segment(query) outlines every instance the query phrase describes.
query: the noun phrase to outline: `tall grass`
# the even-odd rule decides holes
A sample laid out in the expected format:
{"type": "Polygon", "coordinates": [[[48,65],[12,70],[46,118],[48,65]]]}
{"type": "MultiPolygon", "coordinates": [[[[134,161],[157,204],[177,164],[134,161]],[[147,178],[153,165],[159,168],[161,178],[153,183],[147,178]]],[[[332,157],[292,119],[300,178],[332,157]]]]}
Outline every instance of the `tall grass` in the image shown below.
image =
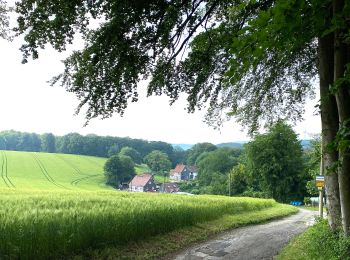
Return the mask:
{"type": "Polygon", "coordinates": [[[93,192],[85,191],[39,191],[35,193],[31,190],[26,191],[0,190],[0,259],[14,258],[27,259],[40,259],[57,258],[89,248],[94,248],[109,244],[124,244],[130,241],[136,241],[152,235],[168,232],[177,228],[215,219],[227,214],[232,214],[253,211],[275,206],[276,202],[272,200],[245,198],[234,198],[215,196],[190,196],[155,194],[140,194],[104,191],[93,192]]]}

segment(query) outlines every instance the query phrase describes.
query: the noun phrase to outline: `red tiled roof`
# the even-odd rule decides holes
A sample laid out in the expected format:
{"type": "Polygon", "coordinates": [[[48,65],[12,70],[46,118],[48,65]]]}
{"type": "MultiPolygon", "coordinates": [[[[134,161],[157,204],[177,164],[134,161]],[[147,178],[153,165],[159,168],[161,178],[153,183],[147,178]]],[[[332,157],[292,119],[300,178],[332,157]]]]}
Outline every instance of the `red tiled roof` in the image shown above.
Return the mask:
{"type": "Polygon", "coordinates": [[[174,172],[179,173],[181,173],[185,167],[185,165],[181,164],[177,164],[174,170],[174,172]]]}
{"type": "Polygon", "coordinates": [[[146,185],[148,181],[152,178],[152,175],[149,173],[145,173],[141,175],[137,175],[130,181],[129,185],[132,186],[142,186],[142,187],[146,185]]]}

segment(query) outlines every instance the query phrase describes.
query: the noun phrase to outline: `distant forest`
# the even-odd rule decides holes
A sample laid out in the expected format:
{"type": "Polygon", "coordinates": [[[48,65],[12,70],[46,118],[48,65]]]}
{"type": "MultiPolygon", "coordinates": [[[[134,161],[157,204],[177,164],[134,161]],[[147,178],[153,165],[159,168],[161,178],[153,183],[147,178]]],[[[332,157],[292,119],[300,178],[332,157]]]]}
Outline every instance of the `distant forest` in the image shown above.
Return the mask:
{"type": "Polygon", "coordinates": [[[91,134],[84,136],[77,133],[70,133],[63,136],[56,136],[51,133],[41,134],[22,132],[10,130],[0,132],[0,150],[28,151],[33,152],[65,153],[70,154],[86,155],[102,157],[109,157],[120,152],[123,147],[131,147],[138,151],[142,158],[154,150],[158,150],[166,153],[174,166],[184,160],[186,152],[178,147],[174,148],[171,144],[159,141],[148,141],[140,139],[134,139],[126,137],[99,136],[97,135],[91,134]]]}

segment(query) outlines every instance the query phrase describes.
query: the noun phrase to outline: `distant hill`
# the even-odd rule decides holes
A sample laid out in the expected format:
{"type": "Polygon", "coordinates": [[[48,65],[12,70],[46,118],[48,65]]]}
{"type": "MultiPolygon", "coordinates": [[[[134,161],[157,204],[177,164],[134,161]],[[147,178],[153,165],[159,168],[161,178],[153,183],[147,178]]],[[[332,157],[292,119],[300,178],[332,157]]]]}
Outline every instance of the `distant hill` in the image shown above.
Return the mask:
{"type": "Polygon", "coordinates": [[[106,159],[97,157],[76,155],[51,153],[31,152],[7,151],[0,151],[0,162],[3,166],[0,170],[1,175],[0,182],[0,189],[9,188],[7,189],[22,190],[32,189],[39,190],[72,190],[76,189],[91,190],[111,189],[105,185],[105,180],[103,172],[103,167],[106,159]]]}
{"type": "Polygon", "coordinates": [[[243,145],[248,142],[246,141],[241,141],[237,142],[230,142],[217,144],[216,146],[220,148],[224,147],[235,148],[241,148],[239,149],[243,148],[243,145]]]}
{"type": "Polygon", "coordinates": [[[193,144],[172,144],[172,145],[174,148],[179,147],[183,149],[183,150],[187,150],[192,148],[193,144]]]}
{"type": "Polygon", "coordinates": [[[301,140],[301,144],[303,148],[303,149],[307,149],[311,147],[311,140],[301,140]]]}
{"type": "MultiPolygon", "coordinates": [[[[242,149],[244,145],[245,144],[249,142],[247,141],[236,141],[234,142],[229,142],[216,144],[217,147],[220,148],[226,147],[233,148],[238,148],[242,149]]],[[[183,149],[183,150],[187,150],[192,148],[194,144],[172,144],[173,147],[179,147],[183,149]]],[[[301,140],[301,144],[303,148],[303,149],[307,149],[311,147],[311,140],[301,140]]]]}

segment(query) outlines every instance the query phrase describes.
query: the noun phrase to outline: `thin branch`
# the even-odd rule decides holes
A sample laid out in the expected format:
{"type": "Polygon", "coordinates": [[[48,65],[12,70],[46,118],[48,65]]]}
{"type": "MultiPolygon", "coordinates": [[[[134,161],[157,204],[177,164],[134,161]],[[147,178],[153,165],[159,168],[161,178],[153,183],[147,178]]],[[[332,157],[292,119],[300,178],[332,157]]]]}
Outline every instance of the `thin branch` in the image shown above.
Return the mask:
{"type": "Polygon", "coordinates": [[[205,21],[214,10],[218,3],[218,1],[215,1],[213,4],[205,14],[194,27],[189,33],[189,35],[185,38],[180,47],[169,59],[167,63],[168,66],[174,58],[179,54],[190,39],[197,30],[200,25],[205,21]]]}

